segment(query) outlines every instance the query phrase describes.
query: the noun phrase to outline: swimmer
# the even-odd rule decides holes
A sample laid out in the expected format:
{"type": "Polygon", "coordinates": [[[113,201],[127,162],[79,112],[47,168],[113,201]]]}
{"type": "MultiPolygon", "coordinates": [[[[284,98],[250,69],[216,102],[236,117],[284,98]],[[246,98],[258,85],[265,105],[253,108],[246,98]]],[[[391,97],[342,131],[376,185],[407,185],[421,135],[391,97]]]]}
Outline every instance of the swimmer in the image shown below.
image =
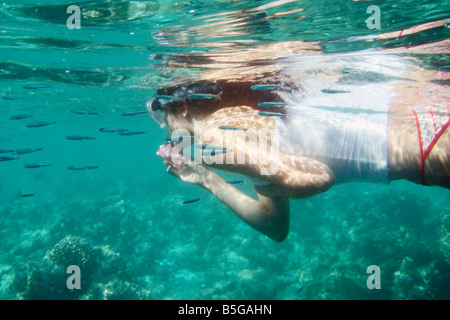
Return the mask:
{"type": "MultiPolygon", "coordinates": [[[[423,185],[434,185],[450,188],[450,113],[450,91],[446,85],[450,77],[449,72],[430,70],[409,63],[396,52],[387,54],[372,51],[354,55],[313,55],[307,57],[315,63],[295,63],[295,56],[287,63],[289,67],[281,72],[272,72],[269,79],[264,79],[268,74],[239,75],[223,70],[206,75],[201,81],[188,83],[189,88],[201,87],[203,94],[220,95],[220,99],[209,100],[207,104],[195,99],[169,100],[163,97],[187,97],[186,84],[159,89],[156,97],[146,103],[155,120],[169,131],[169,135],[179,129],[187,130],[197,145],[213,145],[233,152],[214,155],[222,160],[199,164],[181,153],[164,153],[164,164],[170,174],[184,181],[201,186],[214,195],[250,226],[274,240],[281,242],[288,236],[290,220],[289,199],[303,198],[327,191],[335,184],[347,182],[371,182],[388,183],[393,180],[404,179],[423,185]],[[236,188],[211,169],[217,169],[243,175],[252,180],[258,199],[254,199],[236,188]],[[369,76],[380,75],[378,81],[361,81],[361,74],[372,68],[376,59],[384,59],[380,69],[369,76]],[[254,90],[265,84],[283,83],[275,90],[254,90]],[[281,101],[273,110],[257,105],[268,101],[281,101]],[[247,131],[221,130],[224,126],[249,129],[247,131]],[[251,132],[258,132],[256,142],[245,143],[251,138],[251,132]],[[327,68],[326,72],[311,72],[322,67],[327,68]],[[268,149],[261,149],[260,141],[267,143],[268,149]],[[330,94],[329,87],[338,92],[343,94],[330,94]],[[274,167],[273,171],[267,173],[268,164],[274,167]],[[202,128],[200,134],[195,132],[198,127],[202,128]],[[237,161],[241,154],[243,161],[237,161]]],[[[433,50],[440,49],[448,54],[450,39],[432,44],[433,50]]],[[[267,52],[284,52],[279,42],[274,48],[267,48],[267,52]]],[[[233,58],[240,61],[253,59],[250,55],[233,58]]],[[[427,52],[431,49],[426,46],[413,48],[427,52]]],[[[172,142],[167,148],[175,148],[172,142]]]]}

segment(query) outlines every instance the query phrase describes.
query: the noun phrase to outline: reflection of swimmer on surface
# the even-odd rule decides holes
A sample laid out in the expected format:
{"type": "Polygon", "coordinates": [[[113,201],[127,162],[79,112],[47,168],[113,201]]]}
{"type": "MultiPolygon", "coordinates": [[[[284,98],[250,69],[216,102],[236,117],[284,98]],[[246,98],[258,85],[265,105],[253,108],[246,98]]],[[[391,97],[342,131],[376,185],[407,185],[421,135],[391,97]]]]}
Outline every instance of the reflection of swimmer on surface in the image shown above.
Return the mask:
{"type": "MultiPolygon", "coordinates": [[[[248,70],[242,74],[233,73],[228,70],[213,71],[202,80],[158,90],[158,97],[149,101],[148,106],[155,119],[168,128],[169,135],[182,128],[194,137],[197,124],[201,123],[201,133],[195,137],[198,145],[213,145],[233,152],[219,152],[213,156],[217,161],[198,164],[175,151],[173,143],[166,144],[169,152],[163,153],[168,172],[184,181],[203,186],[224,203],[249,225],[276,241],[283,241],[289,233],[289,198],[302,198],[324,192],[337,183],[360,181],[387,183],[392,180],[405,179],[417,183],[450,187],[450,132],[446,129],[450,124],[449,91],[443,83],[449,79],[448,72],[440,71],[439,76],[432,71],[415,66],[396,54],[376,51],[367,51],[352,54],[293,56],[288,58],[288,67],[274,72],[275,66],[262,66],[262,70],[270,70],[269,74],[252,74],[248,70]],[[259,200],[251,198],[227,182],[208,167],[244,175],[255,180],[254,187],[259,200]],[[191,94],[218,95],[217,99],[190,99],[191,94]],[[251,132],[257,133],[256,143],[248,142],[251,132]],[[267,165],[275,165],[275,170],[267,172],[267,165]],[[222,130],[228,128],[242,128],[247,130],[222,130]],[[261,140],[267,144],[265,149],[260,147],[261,140]],[[241,154],[243,161],[238,161],[241,154]],[[278,114],[284,116],[268,116],[278,114]]],[[[434,44],[435,48],[448,48],[448,41],[434,44]]]]}

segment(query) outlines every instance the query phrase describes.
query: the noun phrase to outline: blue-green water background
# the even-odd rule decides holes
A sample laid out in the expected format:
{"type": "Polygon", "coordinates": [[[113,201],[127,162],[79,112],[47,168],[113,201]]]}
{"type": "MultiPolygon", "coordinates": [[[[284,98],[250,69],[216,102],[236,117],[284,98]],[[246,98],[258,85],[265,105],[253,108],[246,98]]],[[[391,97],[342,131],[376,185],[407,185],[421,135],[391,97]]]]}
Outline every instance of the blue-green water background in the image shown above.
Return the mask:
{"type": "MultiPolygon", "coordinates": [[[[167,174],[161,160],[154,154],[166,135],[148,115],[126,117],[119,115],[126,111],[143,111],[147,100],[161,87],[175,80],[195,78],[196,70],[170,69],[163,62],[179,53],[206,52],[226,42],[237,50],[279,41],[320,41],[325,52],[346,52],[382,46],[393,47],[417,43],[431,43],[449,37],[448,28],[424,32],[409,38],[379,41],[340,41],[351,37],[390,32],[449,17],[449,1],[294,1],[262,10],[251,10],[271,1],[92,1],[76,3],[83,11],[80,30],[69,30],[66,25],[68,1],[10,1],[0,4],[0,95],[20,98],[16,100],[0,99],[0,149],[43,148],[38,152],[21,155],[19,160],[0,162],[0,299],[67,298],[96,299],[398,299],[449,299],[450,261],[450,204],[448,191],[438,187],[424,187],[401,181],[389,185],[355,184],[336,186],[326,193],[306,199],[291,201],[291,233],[286,241],[277,244],[248,227],[220,202],[201,188],[186,184],[167,174]],[[94,250],[99,262],[82,294],[67,295],[64,281],[56,281],[45,257],[59,241],[69,236],[85,239],[94,250]],[[379,5],[382,13],[381,30],[369,30],[364,22],[369,4],[379,5]],[[232,34],[218,26],[213,39],[204,25],[208,15],[219,14],[217,21],[239,30],[240,34],[232,34]],[[369,290],[366,286],[368,265],[379,265],[382,273],[380,290],[369,290]],[[123,136],[99,132],[100,127],[114,127],[148,131],[147,135],[123,136]],[[26,128],[27,122],[54,120],[54,125],[38,128],[26,128]],[[98,165],[98,170],[70,171],[68,165],[98,165]],[[65,135],[92,135],[96,140],[69,141],[65,135]],[[47,282],[32,282],[30,274],[44,264],[40,274],[47,282]],[[25,170],[24,165],[37,162],[52,163],[50,167],[25,170]],[[100,113],[94,116],[69,113],[70,109],[86,109],[100,113]],[[273,14],[299,8],[307,10],[270,19],[273,14]],[[231,22],[231,12],[246,13],[243,21],[231,22]],[[46,84],[49,88],[34,90],[21,88],[28,84],[46,84]],[[8,118],[17,114],[31,114],[33,118],[13,121],[8,118]],[[203,200],[192,205],[182,205],[181,201],[199,197],[203,200]],[[33,198],[18,197],[25,193],[34,193],[33,198]]],[[[426,56],[423,61],[430,69],[448,61],[448,56],[426,56]]],[[[252,194],[249,182],[238,187],[252,194]]]]}

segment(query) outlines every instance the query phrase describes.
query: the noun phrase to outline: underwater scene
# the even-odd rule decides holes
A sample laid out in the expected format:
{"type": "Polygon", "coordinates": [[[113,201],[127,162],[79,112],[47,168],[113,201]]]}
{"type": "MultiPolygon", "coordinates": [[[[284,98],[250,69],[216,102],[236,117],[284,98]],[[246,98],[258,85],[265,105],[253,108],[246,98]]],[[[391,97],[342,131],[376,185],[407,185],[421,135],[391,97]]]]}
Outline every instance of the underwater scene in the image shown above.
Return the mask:
{"type": "MultiPolygon", "coordinates": [[[[277,242],[252,228],[207,189],[172,176],[157,152],[170,134],[149,112],[147,102],[157,96],[170,100],[161,89],[175,87],[199,81],[233,81],[234,77],[245,77],[253,85],[265,85],[264,77],[289,75],[296,71],[309,75],[327,74],[328,67],[339,68],[340,86],[329,86],[320,93],[335,100],[356,86],[398,80],[397,63],[376,58],[381,50],[406,57],[410,64],[436,75],[432,83],[449,96],[449,74],[450,2],[443,0],[358,1],[354,0],[315,1],[309,0],[159,0],[149,1],[103,0],[72,1],[56,0],[4,0],[0,6],[0,300],[62,299],[67,300],[325,300],[383,299],[450,300],[450,192],[446,187],[421,185],[402,179],[385,183],[355,181],[334,185],[325,192],[290,200],[290,224],[287,238],[277,242]],[[80,272],[80,287],[71,287],[71,275],[80,272]],[[371,281],[373,270],[378,271],[376,282],[371,281]]],[[[231,186],[256,199],[254,180],[240,173],[216,170],[231,186]]],[[[191,98],[211,99],[205,92],[195,91],[191,98]]],[[[292,98],[290,87],[285,84],[285,102],[292,98]]],[[[277,116],[271,103],[264,116],[277,116]]],[[[326,112],[329,105],[320,105],[316,112],[326,112]]],[[[245,94],[233,97],[240,102],[248,98],[245,94]]],[[[277,85],[252,89],[281,89],[277,85]]],[[[312,88],[316,82],[305,82],[304,88],[312,88]]],[[[443,107],[450,106],[446,97],[443,107]]]]}

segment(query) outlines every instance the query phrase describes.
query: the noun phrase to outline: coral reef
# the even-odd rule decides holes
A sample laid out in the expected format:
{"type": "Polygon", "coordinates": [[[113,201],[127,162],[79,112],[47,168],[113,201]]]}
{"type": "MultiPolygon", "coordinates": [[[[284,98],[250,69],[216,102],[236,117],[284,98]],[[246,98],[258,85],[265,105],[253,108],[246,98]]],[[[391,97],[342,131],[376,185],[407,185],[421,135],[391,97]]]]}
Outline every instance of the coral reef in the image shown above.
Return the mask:
{"type": "Polygon", "coordinates": [[[133,283],[117,279],[106,283],[101,283],[95,284],[91,291],[92,292],[88,298],[99,300],[146,300],[151,299],[151,295],[149,290],[143,289],[139,286],[133,283]]]}
{"type": "Polygon", "coordinates": [[[14,287],[19,294],[19,299],[76,299],[83,295],[88,289],[92,280],[92,276],[96,270],[98,258],[95,251],[88,241],[79,237],[68,236],[57,243],[49,253],[40,261],[36,262],[32,261],[27,266],[22,265],[16,269],[14,287]],[[76,265],[82,270],[80,275],[81,289],[75,289],[69,290],[66,283],[68,277],[67,268],[71,265],[76,265]]]}
{"type": "Polygon", "coordinates": [[[276,243],[252,230],[212,197],[203,196],[201,205],[186,206],[181,204],[184,197],[177,192],[159,198],[155,196],[143,197],[121,185],[112,185],[102,196],[88,201],[83,195],[52,203],[52,216],[47,220],[34,218],[31,212],[44,210],[44,206],[24,206],[20,209],[11,209],[9,215],[0,215],[6,229],[0,232],[0,241],[7,250],[0,258],[0,297],[9,299],[450,299],[450,292],[444,280],[450,278],[449,249],[449,214],[438,210],[447,202],[445,192],[433,202],[421,194],[422,188],[377,187],[369,193],[352,185],[338,187],[325,194],[309,199],[291,202],[292,224],[288,239],[282,243],[276,243]],[[80,265],[82,280],[82,290],[67,290],[67,265],[80,265]],[[381,290],[370,290],[365,286],[368,275],[365,271],[369,265],[379,265],[381,272],[381,290]],[[20,217],[16,224],[11,222],[20,217]],[[77,215],[68,214],[76,211],[77,215]]]}
{"type": "Polygon", "coordinates": [[[126,267],[119,255],[108,247],[94,247],[85,239],[69,235],[57,243],[46,255],[41,261],[32,261],[26,265],[22,264],[16,267],[15,274],[11,289],[17,293],[17,299],[24,299],[41,300],[48,299],[52,300],[61,299],[67,300],[76,299],[151,299],[150,290],[142,289],[136,284],[126,279],[126,267]],[[80,269],[81,289],[68,289],[66,282],[70,275],[66,272],[69,265],[77,265],[80,269]]]}
{"type": "Polygon", "coordinates": [[[68,236],[57,243],[49,253],[47,258],[57,266],[67,267],[71,265],[76,265],[80,267],[80,269],[89,273],[93,272],[97,264],[97,257],[95,252],[92,246],[84,239],[72,236],[68,236]]]}

